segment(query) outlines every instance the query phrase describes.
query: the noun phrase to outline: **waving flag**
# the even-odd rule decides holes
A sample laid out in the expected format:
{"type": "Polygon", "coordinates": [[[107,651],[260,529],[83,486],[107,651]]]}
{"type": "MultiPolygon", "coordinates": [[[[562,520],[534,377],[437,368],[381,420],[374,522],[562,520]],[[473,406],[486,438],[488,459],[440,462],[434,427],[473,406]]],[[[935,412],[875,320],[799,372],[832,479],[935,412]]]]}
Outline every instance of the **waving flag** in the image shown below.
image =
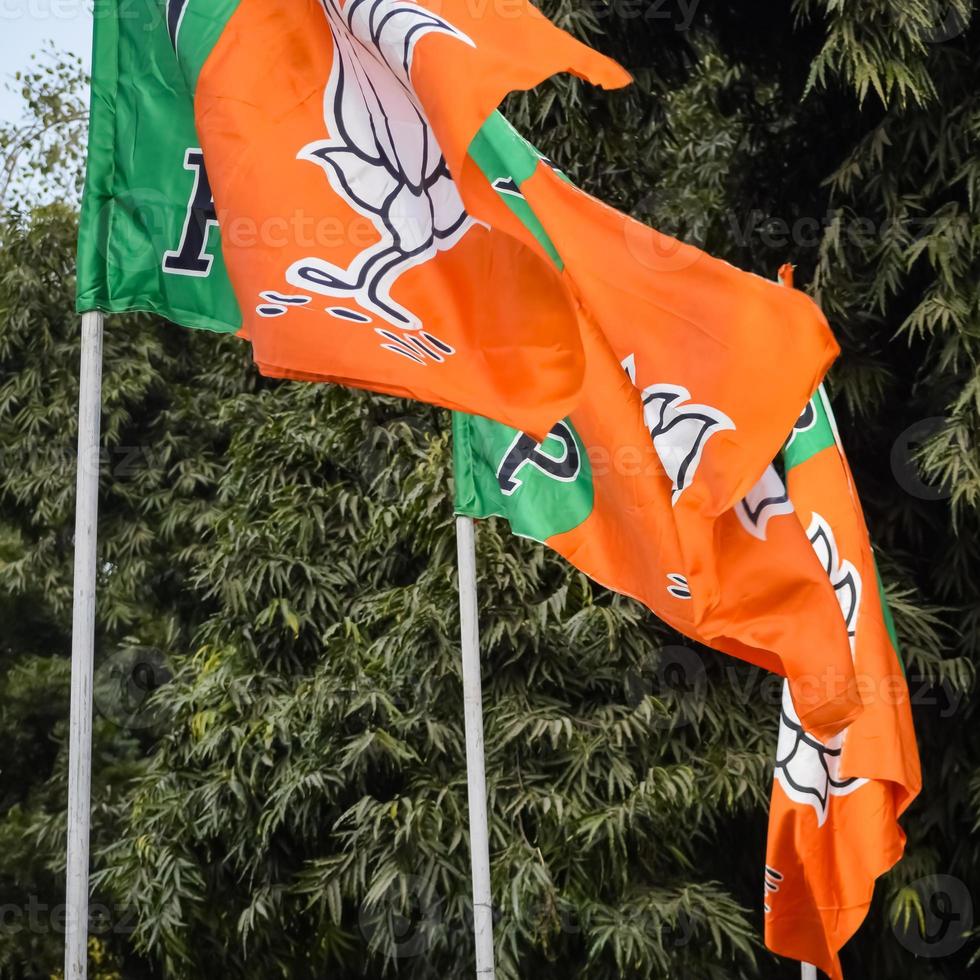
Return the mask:
{"type": "Polygon", "coordinates": [[[471,147],[472,166],[464,175],[463,196],[472,212],[519,236],[553,261],[578,301],[587,366],[581,403],[540,442],[531,434],[478,418],[454,419],[457,511],[472,516],[504,515],[521,534],[545,541],[594,580],[637,599],[686,635],[789,677],[799,709],[812,730],[831,736],[859,712],[848,641],[833,592],[770,463],[837,350],[824,319],[805,296],[734,268],[631,221],[574,188],[497,115],[486,122],[471,147]],[[776,567],[769,558],[774,549],[783,557],[776,567]]]}
{"type": "Polygon", "coordinates": [[[859,927],[869,910],[875,879],[900,860],[906,840],[897,820],[921,789],[921,777],[908,690],[887,603],[882,592],[852,475],[841,447],[829,403],[821,387],[799,419],[784,453],[790,499],[837,597],[851,643],[864,710],[850,726],[831,740],[817,738],[800,720],[790,694],[784,690],[771,809],[765,879],[766,943],[776,953],[817,965],[835,980],[842,978],[838,952],[859,927]]]}
{"type": "Polygon", "coordinates": [[[331,380],[487,414],[543,434],[577,399],[584,368],[575,303],[551,264],[519,240],[466,212],[457,185],[472,136],[509,90],[531,87],[555,72],[569,70],[611,87],[629,81],[625,71],[556,28],[528,4],[476,9],[461,0],[432,6],[403,0],[133,0],[103,0],[97,10],[89,164],[79,246],[78,309],[153,310],[187,325],[235,332],[250,340],[261,371],[278,377],[331,380]]]}
{"type": "Polygon", "coordinates": [[[578,191],[492,111],[505,94],[567,69],[609,87],[627,81],[623,70],[555,28],[528,4],[476,7],[461,0],[429,4],[398,0],[140,0],[103,0],[97,21],[90,159],[79,246],[79,309],[152,309],[183,324],[233,331],[249,340],[261,371],[277,377],[334,381],[424,400],[492,418],[537,441],[565,416],[588,444],[612,452],[586,525],[568,529],[559,547],[598,579],[637,596],[681,629],[790,676],[797,707],[812,730],[829,737],[856,713],[844,627],[818,611],[833,595],[805,541],[786,544],[797,556],[783,579],[766,572],[757,541],[794,535],[779,492],[770,495],[767,465],[838,350],[824,321],[810,301],[658,234],[578,191]],[[799,686],[816,644],[827,666],[820,685],[799,686]]]}

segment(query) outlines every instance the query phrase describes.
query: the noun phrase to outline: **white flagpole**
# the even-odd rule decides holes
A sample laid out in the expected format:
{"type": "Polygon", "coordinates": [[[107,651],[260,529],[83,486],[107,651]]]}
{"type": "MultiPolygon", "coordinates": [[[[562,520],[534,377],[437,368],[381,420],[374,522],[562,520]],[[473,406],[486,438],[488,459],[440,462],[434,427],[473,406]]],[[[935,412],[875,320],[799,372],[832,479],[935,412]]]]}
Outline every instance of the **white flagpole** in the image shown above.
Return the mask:
{"type": "Polygon", "coordinates": [[[487,802],[479,647],[479,632],[476,591],[476,565],[474,523],[471,517],[457,516],[456,521],[464,709],[474,924],[477,980],[493,980],[495,975],[487,802]]]}
{"type": "Polygon", "coordinates": [[[74,555],[74,587],[71,652],[71,698],[70,703],[65,942],[64,980],[87,980],[91,760],[92,756],[92,699],[94,652],[97,521],[101,398],[103,315],[100,311],[83,312],[81,319],[81,349],[74,555]]]}

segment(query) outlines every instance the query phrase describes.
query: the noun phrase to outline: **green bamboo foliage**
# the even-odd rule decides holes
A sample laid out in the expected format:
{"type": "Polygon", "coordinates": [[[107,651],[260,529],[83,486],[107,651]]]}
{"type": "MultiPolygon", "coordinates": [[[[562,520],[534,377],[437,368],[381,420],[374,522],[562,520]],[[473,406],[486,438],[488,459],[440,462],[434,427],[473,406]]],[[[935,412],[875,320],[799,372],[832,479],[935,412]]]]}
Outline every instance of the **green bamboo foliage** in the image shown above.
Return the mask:
{"type": "MultiPolygon", "coordinates": [[[[107,851],[105,883],[155,914],[142,918],[136,941],[159,946],[176,974],[222,968],[231,975],[295,975],[333,963],[338,976],[380,975],[385,969],[416,977],[443,976],[470,959],[466,806],[446,420],[442,414],[321,387],[284,386],[225,406],[233,435],[218,531],[196,584],[221,610],[200,630],[200,647],[181,661],[166,698],[174,715],[134,801],[142,833],[107,851]],[[228,933],[241,938],[232,950],[207,938],[228,933]],[[418,920],[402,938],[392,915],[418,920]]],[[[696,685],[687,705],[656,697],[662,630],[631,603],[597,591],[538,547],[512,540],[503,525],[489,524],[479,532],[495,892],[499,895],[501,976],[577,961],[591,976],[663,975],[685,962],[699,975],[721,977],[752,963],[748,915],[695,855],[717,833],[720,813],[757,804],[767,765],[765,738],[730,746],[723,690],[696,685]],[[701,740],[718,746],[704,758],[695,749],[701,740]]]]}

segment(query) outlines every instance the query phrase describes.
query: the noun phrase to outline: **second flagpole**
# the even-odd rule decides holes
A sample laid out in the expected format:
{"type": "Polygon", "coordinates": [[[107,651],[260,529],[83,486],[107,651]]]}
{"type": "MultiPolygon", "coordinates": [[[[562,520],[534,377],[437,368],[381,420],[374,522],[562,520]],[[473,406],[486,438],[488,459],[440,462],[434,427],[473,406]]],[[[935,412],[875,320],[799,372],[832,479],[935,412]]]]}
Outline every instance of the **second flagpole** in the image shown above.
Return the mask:
{"type": "Polygon", "coordinates": [[[475,523],[471,517],[456,516],[456,528],[465,734],[475,948],[477,980],[493,980],[495,975],[487,802],[478,617],[476,591],[475,523]]]}

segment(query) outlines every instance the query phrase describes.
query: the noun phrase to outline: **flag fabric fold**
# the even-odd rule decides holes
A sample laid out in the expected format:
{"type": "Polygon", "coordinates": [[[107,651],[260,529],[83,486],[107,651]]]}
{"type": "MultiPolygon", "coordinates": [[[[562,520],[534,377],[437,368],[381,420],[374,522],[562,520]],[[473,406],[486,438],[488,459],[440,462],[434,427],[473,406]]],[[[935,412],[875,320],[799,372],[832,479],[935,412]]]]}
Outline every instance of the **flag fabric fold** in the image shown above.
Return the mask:
{"type": "Polygon", "coordinates": [[[473,134],[508,91],[535,85],[556,71],[569,70],[609,87],[630,80],[619,66],[559,30],[525,2],[476,10],[461,0],[430,6],[405,0],[134,0],[103,0],[97,10],[90,159],[79,246],[78,308],[150,309],[186,324],[236,332],[250,341],[259,370],[276,377],[339,382],[489,415],[542,434],[577,401],[584,367],[574,302],[553,267],[519,240],[466,213],[455,181],[473,134]]]}
{"type": "Polygon", "coordinates": [[[88,163],[78,245],[78,310],[152,311],[183,325],[232,333],[249,341],[261,372],[274,377],[337,382],[454,408],[457,511],[473,516],[504,515],[516,532],[545,542],[598,582],[637,599],[686,635],[787,677],[767,863],[767,942],[775,951],[811,961],[839,978],[837,952],[864,917],[875,878],[899,858],[904,843],[896,818],[919,790],[918,762],[904,681],[854,487],[822,393],[810,400],[838,350],[827,323],[812,301],[647,228],[580,191],[494,111],[504,96],[565,70],[609,89],[630,80],[623,68],[560,31],[527,2],[477,6],[455,0],[97,0],[88,163]],[[770,464],[792,428],[785,457],[788,487],[770,464]]]}
{"type": "Polygon", "coordinates": [[[526,2],[476,9],[462,0],[426,3],[398,0],[101,0],[96,23],[91,152],[79,243],[78,308],[150,309],[187,325],[229,330],[250,341],[259,370],[274,377],[330,381],[418,399],[491,419],[520,433],[515,453],[546,440],[557,420],[565,418],[589,452],[609,454],[591,462],[595,501],[585,521],[550,535],[550,543],[598,580],[634,596],[689,635],[788,676],[799,713],[813,732],[829,738],[858,712],[846,631],[826,610],[834,594],[795,521],[769,462],[838,350],[825,321],[811,301],[649,229],[580,192],[492,110],[502,96],[565,69],[609,88],[629,80],[624,70],[553,26],[526,2]],[[787,559],[779,571],[765,569],[765,541],[781,540],[787,559]],[[820,649],[821,677],[813,679],[812,650],[820,649]]]}
{"type": "Polygon", "coordinates": [[[921,776],[908,689],[887,601],[882,590],[853,478],[840,442],[829,402],[822,387],[803,412],[783,453],[790,499],[838,599],[851,643],[863,711],[851,725],[833,739],[820,740],[801,723],[791,697],[784,691],[771,807],[765,877],[765,928],[767,945],[777,953],[816,965],[835,980],[843,980],[838,953],[867,915],[876,878],[896,864],[904,851],[905,836],[897,820],[921,789],[921,776]]]}
{"type": "Polygon", "coordinates": [[[471,166],[461,185],[470,212],[510,232],[553,262],[576,300],[587,364],[581,402],[543,441],[478,418],[456,420],[457,509],[472,516],[505,515],[519,532],[546,542],[598,582],[639,599],[665,621],[693,638],[788,677],[800,710],[812,730],[831,736],[859,712],[848,642],[832,590],[802,531],[771,462],[838,349],[825,320],[811,300],[640,225],[578,190],[499,116],[490,117],[470,147],[471,166]],[[776,547],[783,556],[777,568],[768,559],[776,547]]]}
{"type": "MultiPolygon", "coordinates": [[[[223,241],[225,258],[243,307],[244,327],[264,374],[339,381],[458,408],[480,404],[480,411],[504,421],[521,417],[542,435],[576,400],[583,367],[574,303],[552,267],[519,240],[471,217],[459,196],[456,173],[475,132],[508,91],[533,86],[560,69],[613,85],[630,80],[622,69],[560,31],[528,4],[476,9],[461,0],[441,3],[435,8],[405,0],[240,0],[193,84],[197,125],[223,227],[247,218],[261,227],[286,214],[300,226],[279,240],[223,241]],[[301,232],[306,218],[336,235],[327,247],[301,232]]],[[[175,41],[180,57],[186,26],[175,41]]]]}

